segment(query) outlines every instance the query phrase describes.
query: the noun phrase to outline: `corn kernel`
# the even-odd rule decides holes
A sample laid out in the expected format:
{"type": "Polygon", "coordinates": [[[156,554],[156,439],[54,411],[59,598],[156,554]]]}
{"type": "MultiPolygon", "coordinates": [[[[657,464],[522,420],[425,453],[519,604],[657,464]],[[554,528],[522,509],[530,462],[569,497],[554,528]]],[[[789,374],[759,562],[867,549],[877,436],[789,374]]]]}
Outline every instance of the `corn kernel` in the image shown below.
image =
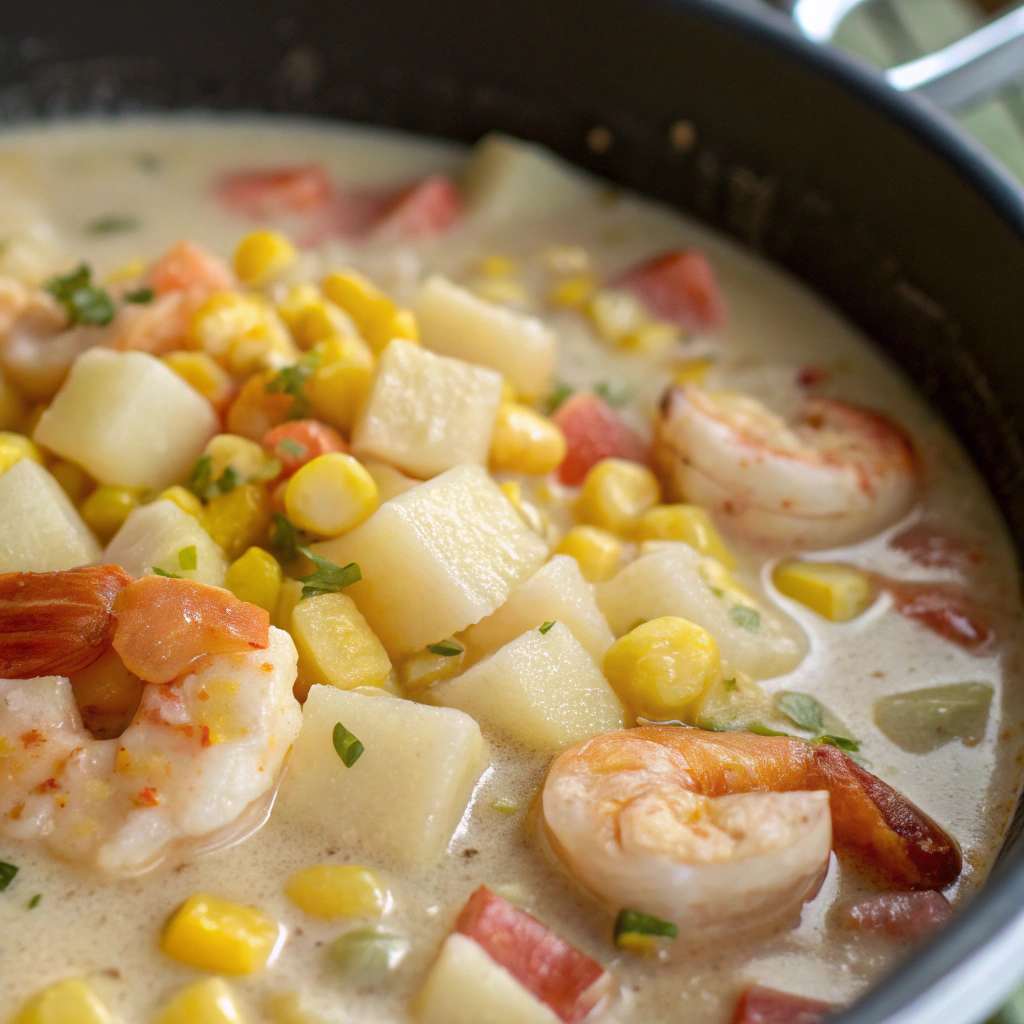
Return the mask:
{"type": "Polygon", "coordinates": [[[282,582],[282,570],[276,559],[268,552],[258,547],[252,546],[229,566],[225,579],[224,586],[241,600],[258,606],[273,614],[278,607],[282,582]]]}
{"type": "Polygon", "coordinates": [[[244,1019],[233,990],[222,978],[211,978],[190,985],[178,992],[164,1008],[157,1019],[155,1024],[243,1024],[244,1019]]]}
{"type": "Polygon", "coordinates": [[[576,510],[578,517],[585,523],[598,526],[619,534],[625,534],[632,531],[646,512],[659,502],[660,488],[656,477],[647,467],[632,461],[610,458],[602,460],[590,469],[585,477],[576,510]]]}
{"type": "Polygon", "coordinates": [[[654,936],[638,933],[626,932],[616,936],[615,942],[618,947],[640,955],[656,955],[659,951],[661,944],[654,936]]]}
{"type": "Polygon", "coordinates": [[[174,485],[161,492],[158,496],[158,500],[170,500],[188,514],[198,518],[203,510],[202,502],[190,491],[180,485],[174,485]]]}
{"type": "Polygon", "coordinates": [[[284,300],[277,305],[278,313],[289,329],[296,343],[303,349],[309,349],[318,342],[334,336],[349,337],[357,334],[357,328],[350,316],[334,303],[325,298],[318,287],[309,283],[303,283],[294,286],[284,300]]]}
{"type": "Polygon", "coordinates": [[[11,1024],[112,1024],[112,1016],[87,983],[83,979],[71,978],[57,983],[31,998],[11,1024]]]}
{"type": "Polygon", "coordinates": [[[683,618],[667,616],[643,623],[616,641],[608,651],[604,661],[604,674],[620,699],[634,715],[656,721],[677,719],[687,706],[718,678],[721,668],[717,645],[711,636],[699,626],[683,618]]]}
{"type": "Polygon", "coordinates": [[[388,327],[390,334],[384,344],[396,338],[415,342],[419,342],[419,335],[418,324],[413,313],[407,309],[397,309],[388,327]]]}
{"type": "Polygon", "coordinates": [[[515,276],[519,271],[519,263],[514,258],[500,254],[489,254],[481,259],[477,267],[479,273],[483,276],[501,278],[515,276]]]}
{"type": "Polygon", "coordinates": [[[22,459],[27,458],[42,464],[43,460],[41,452],[29,437],[20,433],[10,432],[0,432],[0,473],[4,472],[22,459]]]}
{"type": "Polygon", "coordinates": [[[76,464],[65,460],[59,460],[50,467],[51,473],[75,505],[80,504],[93,488],[95,483],[86,471],[76,464]]]}
{"type": "Polygon", "coordinates": [[[375,353],[379,353],[395,337],[418,342],[418,331],[415,319],[409,311],[397,309],[393,302],[365,276],[354,270],[348,270],[330,274],[323,282],[323,290],[327,297],[351,316],[362,336],[375,353]]]}
{"type": "Polygon", "coordinates": [[[293,363],[298,359],[299,355],[286,328],[274,309],[262,296],[240,294],[233,292],[218,292],[205,301],[195,312],[190,323],[189,341],[192,348],[204,351],[236,373],[242,374],[293,363]]]}
{"type": "Polygon", "coordinates": [[[642,325],[620,337],[617,342],[624,349],[629,349],[650,354],[655,354],[663,352],[675,345],[681,338],[680,330],[673,324],[659,321],[653,321],[642,325]]]}
{"type": "Polygon", "coordinates": [[[365,342],[357,337],[332,337],[318,343],[315,349],[320,355],[321,363],[305,384],[304,392],[316,417],[346,433],[350,431],[370,386],[375,362],[373,354],[365,342]]]}
{"type": "Polygon", "coordinates": [[[803,604],[833,622],[847,622],[863,613],[872,602],[874,589],[868,575],[852,567],[836,563],[790,561],[779,565],[773,573],[773,582],[781,593],[803,604]]]}
{"type": "Polygon", "coordinates": [[[501,402],[515,402],[518,396],[514,388],[507,378],[504,378],[502,383],[501,402]]]}
{"type": "Polygon", "coordinates": [[[234,384],[230,376],[206,351],[175,351],[164,356],[163,361],[176,373],[217,408],[223,408],[234,394],[234,384]]]}
{"type": "Polygon", "coordinates": [[[213,540],[222,547],[229,559],[235,559],[249,547],[266,539],[271,518],[268,495],[265,488],[258,484],[251,483],[238,486],[226,493],[215,497],[208,502],[200,516],[200,523],[213,540]]]}
{"type": "Polygon", "coordinates": [[[548,300],[551,305],[564,308],[583,308],[594,295],[598,287],[596,279],[588,274],[577,274],[558,282],[550,288],[548,295],[548,300]]]}
{"type": "Polygon", "coordinates": [[[637,541],[658,540],[684,541],[699,552],[711,556],[730,569],[736,568],[736,559],[718,532],[708,512],[700,506],[685,504],[657,505],[644,513],[637,526],[636,537],[637,541]]]}
{"type": "Polygon", "coordinates": [[[502,402],[498,409],[490,453],[490,462],[493,469],[537,475],[544,475],[557,467],[565,457],[567,449],[566,439],[560,428],[551,420],[527,406],[512,402],[502,402]]]}
{"type": "Polygon", "coordinates": [[[292,876],[286,884],[285,891],[294,903],[307,914],[327,918],[350,917],[379,917],[384,911],[388,896],[387,891],[370,869],[351,865],[324,864],[309,867],[292,876]]]}
{"type": "Polygon", "coordinates": [[[294,991],[276,992],[269,998],[263,1008],[268,1020],[274,1024],[325,1024],[324,1018],[309,1008],[309,1003],[303,994],[294,991]]]}
{"type": "Polygon", "coordinates": [[[529,295],[521,283],[512,278],[494,277],[482,277],[471,282],[470,287],[473,292],[484,300],[498,305],[525,306],[529,304],[529,295]]]}
{"type": "Polygon", "coordinates": [[[303,587],[302,583],[294,579],[287,578],[282,580],[279,598],[276,611],[271,613],[273,625],[291,633],[293,622],[293,613],[300,600],[303,587]]]}
{"type": "Polygon", "coordinates": [[[237,481],[250,482],[259,482],[277,477],[281,469],[280,461],[267,453],[261,445],[248,438],[233,434],[219,434],[211,438],[204,450],[203,455],[210,458],[209,476],[212,481],[219,481],[230,466],[237,481]]]}
{"type": "Polygon", "coordinates": [[[247,974],[263,968],[267,963],[279,940],[280,930],[278,923],[254,907],[241,905],[206,894],[195,894],[186,901],[171,918],[164,930],[161,942],[161,950],[171,958],[201,969],[232,974],[247,974]]]}
{"type": "Polygon", "coordinates": [[[149,267],[148,261],[142,257],[138,257],[122,264],[107,275],[105,281],[109,284],[115,284],[133,280],[141,276],[149,267]]]}
{"type": "Polygon", "coordinates": [[[137,489],[105,485],[100,485],[84,501],[79,510],[82,517],[85,522],[102,543],[107,543],[119,529],[132,510],[140,504],[141,492],[137,489]]]}
{"type": "Polygon", "coordinates": [[[404,690],[411,695],[420,693],[433,683],[460,674],[465,658],[465,649],[453,655],[436,654],[426,649],[410,656],[401,669],[401,679],[404,690]]]}
{"type": "Polygon", "coordinates": [[[550,531],[550,520],[537,506],[523,498],[522,487],[518,480],[503,481],[499,486],[501,490],[515,507],[518,514],[531,529],[543,537],[547,538],[550,531]]]}
{"type": "Polygon", "coordinates": [[[297,251],[290,241],[278,232],[261,230],[248,234],[238,245],[234,258],[234,269],[240,281],[255,287],[261,287],[290,267],[297,261],[298,255],[297,251]]]}
{"type": "Polygon", "coordinates": [[[369,472],[352,456],[337,452],[332,452],[313,459],[292,476],[285,492],[286,515],[298,528],[327,537],[337,536],[357,526],[372,514],[378,504],[377,486],[369,472]]]}
{"type": "Polygon", "coordinates": [[[623,545],[620,539],[611,533],[596,527],[583,525],[571,528],[561,540],[555,549],[556,553],[569,555],[576,560],[585,579],[592,583],[602,582],[614,576],[623,560],[623,545]]]}
{"type": "Polygon", "coordinates": [[[714,363],[711,358],[695,358],[680,361],[673,368],[672,383],[679,386],[694,385],[701,385],[705,383],[709,372],[714,363]]]}
{"type": "Polygon", "coordinates": [[[586,304],[586,312],[596,332],[602,339],[617,344],[621,344],[635,334],[648,323],[648,316],[645,308],[638,298],[629,293],[610,289],[603,289],[595,294],[586,304]]]}

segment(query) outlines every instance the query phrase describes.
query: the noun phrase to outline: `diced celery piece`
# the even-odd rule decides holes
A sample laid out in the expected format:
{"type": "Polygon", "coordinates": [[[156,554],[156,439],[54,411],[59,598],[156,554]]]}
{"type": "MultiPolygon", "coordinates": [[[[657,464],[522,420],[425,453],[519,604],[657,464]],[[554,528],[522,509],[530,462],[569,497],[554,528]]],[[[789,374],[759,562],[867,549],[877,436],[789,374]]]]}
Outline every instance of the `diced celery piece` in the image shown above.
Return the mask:
{"type": "Polygon", "coordinates": [[[403,936],[373,928],[360,928],[345,933],[332,944],[330,952],[332,961],[344,974],[347,981],[358,987],[372,987],[380,984],[399,967],[409,951],[410,942],[403,936]]]}
{"type": "Polygon", "coordinates": [[[877,700],[874,710],[875,723],[885,736],[903,750],[913,753],[928,753],[958,738],[967,746],[979,743],[986,730],[993,694],[992,686],[983,683],[969,682],[931,687],[888,696],[877,700]]]}

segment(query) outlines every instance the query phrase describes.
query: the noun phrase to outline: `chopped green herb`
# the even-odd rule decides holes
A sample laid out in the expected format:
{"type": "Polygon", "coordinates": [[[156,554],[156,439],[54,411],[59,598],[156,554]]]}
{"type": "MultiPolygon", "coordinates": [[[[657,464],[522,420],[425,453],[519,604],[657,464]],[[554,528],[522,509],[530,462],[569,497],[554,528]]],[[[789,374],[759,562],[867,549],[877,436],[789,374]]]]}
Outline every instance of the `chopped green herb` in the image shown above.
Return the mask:
{"type": "Polygon", "coordinates": [[[0,892],[7,888],[18,872],[18,867],[12,864],[0,861],[0,892]]]}
{"type": "Polygon", "coordinates": [[[593,389],[595,394],[608,404],[614,407],[619,407],[627,403],[631,396],[631,388],[621,380],[613,378],[599,383],[593,389]]]}
{"type": "Polygon", "coordinates": [[[314,351],[303,356],[298,363],[282,368],[266,385],[266,393],[284,393],[292,396],[293,402],[288,414],[289,419],[301,419],[307,414],[309,406],[304,391],[304,384],[320,366],[321,358],[320,354],[314,351]]]}
{"type": "Polygon", "coordinates": [[[339,722],[335,725],[332,736],[333,745],[338,755],[347,768],[351,768],[363,753],[365,748],[363,744],[339,722]]]}
{"type": "Polygon", "coordinates": [[[720,598],[724,598],[725,594],[723,590],[719,588],[709,585],[709,588],[716,597],[720,598]]]}
{"type": "Polygon", "coordinates": [[[281,554],[283,560],[288,561],[296,557],[300,548],[308,542],[308,538],[281,513],[275,512],[273,516],[273,525],[270,540],[271,546],[281,554]]]}
{"type": "Polygon", "coordinates": [[[34,909],[40,902],[42,898],[42,894],[35,894],[31,899],[28,904],[28,909],[34,909]]]}
{"type": "Polygon", "coordinates": [[[226,494],[236,488],[242,481],[236,470],[230,465],[226,467],[220,477],[215,482],[212,478],[212,456],[206,455],[199,459],[193,469],[188,482],[189,489],[203,501],[208,501],[219,494],[226,494]]]}
{"type": "Polygon", "coordinates": [[[227,494],[241,484],[241,478],[238,473],[232,466],[228,465],[218,479],[215,484],[217,491],[221,494],[227,494]]]}
{"type": "Polygon", "coordinates": [[[737,680],[734,678],[731,678],[723,680],[723,686],[725,690],[730,691],[736,690],[738,686],[737,680]]]}
{"type": "Polygon", "coordinates": [[[157,575],[165,578],[180,579],[183,577],[175,573],[166,571],[156,566],[152,566],[152,572],[157,575]]]}
{"type": "Polygon", "coordinates": [[[520,809],[518,804],[514,801],[508,798],[502,797],[494,801],[492,805],[493,809],[507,816],[511,816],[517,813],[520,809]]]}
{"type": "Polygon", "coordinates": [[[749,725],[746,731],[760,736],[777,737],[790,737],[789,733],[784,732],[772,729],[758,722],[749,725]]]}
{"type": "Polygon", "coordinates": [[[299,579],[303,584],[300,600],[325,594],[338,592],[361,579],[361,572],[358,564],[354,562],[342,567],[314,553],[307,547],[300,547],[299,551],[313,562],[316,568],[315,572],[299,579]]]}
{"type": "Polygon", "coordinates": [[[69,325],[75,325],[81,323],[102,326],[109,324],[113,318],[115,311],[115,305],[109,294],[92,283],[90,266],[82,263],[77,269],[65,275],[53,277],[45,284],[45,288],[64,308],[68,316],[69,325]]]}
{"type": "Polygon", "coordinates": [[[548,398],[546,405],[546,410],[548,414],[552,413],[574,393],[575,389],[564,382],[559,381],[555,383],[552,391],[548,398]]]}
{"type": "Polygon", "coordinates": [[[138,168],[147,173],[155,173],[161,170],[163,166],[163,160],[157,155],[150,152],[144,152],[137,156],[135,161],[138,168]]]}
{"type": "Polygon", "coordinates": [[[87,223],[84,230],[87,234],[100,236],[136,230],[139,226],[138,218],[130,216],[112,214],[98,217],[87,223]]]}
{"type": "Polygon", "coordinates": [[[817,738],[817,742],[833,746],[847,752],[858,752],[860,749],[860,742],[846,737],[828,734],[825,734],[817,738]]]}
{"type": "Polygon", "coordinates": [[[755,632],[759,631],[761,623],[761,617],[759,612],[755,609],[742,605],[734,605],[730,610],[730,617],[742,628],[751,632],[755,632]]]}
{"type": "Polygon", "coordinates": [[[456,656],[464,652],[464,647],[458,643],[452,640],[446,640],[428,645],[427,650],[434,654],[446,657],[456,656]]]}
{"type": "Polygon", "coordinates": [[[614,935],[616,942],[622,936],[627,934],[656,936],[670,938],[675,938],[679,935],[677,926],[654,916],[627,909],[622,909],[615,922],[614,935]]]}
{"type": "Polygon", "coordinates": [[[182,549],[178,552],[178,558],[179,566],[182,570],[187,571],[195,570],[197,567],[197,549],[195,545],[191,545],[182,549]]]}
{"type": "Polygon", "coordinates": [[[276,448],[278,452],[290,455],[294,458],[303,458],[307,453],[307,447],[291,438],[284,438],[277,443],[276,448]]]}
{"type": "Polygon", "coordinates": [[[330,949],[330,956],[335,967],[341,970],[349,984],[361,988],[369,988],[380,985],[393,972],[399,967],[411,948],[409,940],[404,936],[370,927],[349,930],[335,940],[330,949]]]}
{"type": "Polygon", "coordinates": [[[141,287],[141,288],[125,293],[123,297],[126,303],[141,304],[147,304],[153,301],[155,294],[154,288],[149,287],[141,287]]]}
{"type": "Polygon", "coordinates": [[[553,621],[546,621],[537,629],[541,634],[545,634],[551,630],[556,623],[553,621]]]}
{"type": "Polygon", "coordinates": [[[821,733],[824,729],[824,711],[821,705],[816,699],[809,695],[791,691],[781,691],[775,699],[776,708],[798,726],[816,733],[821,733]]]}

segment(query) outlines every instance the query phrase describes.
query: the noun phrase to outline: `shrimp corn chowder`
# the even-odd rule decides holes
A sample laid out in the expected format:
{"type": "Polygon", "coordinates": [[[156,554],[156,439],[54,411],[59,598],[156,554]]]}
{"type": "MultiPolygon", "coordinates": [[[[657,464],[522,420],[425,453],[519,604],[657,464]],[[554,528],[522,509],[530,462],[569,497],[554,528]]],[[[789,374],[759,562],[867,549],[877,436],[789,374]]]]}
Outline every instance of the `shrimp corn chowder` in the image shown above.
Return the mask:
{"type": "Polygon", "coordinates": [[[7,132],[0,145],[0,870],[0,1021],[21,1024],[341,1024],[345,1022],[472,1024],[812,1022],[850,1002],[952,913],[984,877],[1009,817],[1021,775],[1020,608],[1014,552],[990,495],[953,436],[895,369],[850,326],[795,282],[672,212],[592,180],[533,146],[489,136],[471,150],[381,132],[288,120],[176,118],[69,124],[7,132]]]}

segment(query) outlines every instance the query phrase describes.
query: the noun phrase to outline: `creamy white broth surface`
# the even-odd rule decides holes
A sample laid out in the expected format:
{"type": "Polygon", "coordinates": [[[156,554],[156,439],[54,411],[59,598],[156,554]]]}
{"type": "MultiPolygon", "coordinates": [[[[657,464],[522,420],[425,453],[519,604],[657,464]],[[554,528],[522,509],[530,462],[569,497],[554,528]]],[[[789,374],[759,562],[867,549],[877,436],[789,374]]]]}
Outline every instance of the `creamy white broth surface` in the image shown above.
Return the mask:
{"type": "MultiPolygon", "coordinates": [[[[984,553],[971,596],[991,610],[1001,642],[989,654],[970,653],[895,613],[886,595],[852,623],[833,624],[772,590],[770,561],[737,543],[744,578],[760,583],[808,635],[809,652],[794,673],[761,682],[765,689],[811,693],[846,724],[867,766],[937,820],[962,845],[965,871],[947,894],[956,903],[982,880],[1003,834],[1019,786],[1021,749],[1020,626],[1016,557],[995,503],[957,440],[898,370],[836,312],[788,276],[672,211],[618,192],[564,217],[487,227],[468,216],[448,232],[416,243],[382,245],[333,240],[303,254],[303,270],[310,278],[337,266],[358,265],[403,303],[427,270],[468,282],[480,258],[496,252],[518,259],[535,309],[559,332],[558,380],[578,389],[614,379],[631,395],[620,415],[646,435],[674,365],[689,357],[713,356],[709,383],[759,396],[778,412],[794,412],[806,394],[796,381],[801,367],[821,367],[828,375],[814,392],[862,403],[890,415],[914,437],[923,461],[923,487],[910,519],[861,544],[809,556],[845,562],[904,580],[949,580],[955,573],[921,567],[885,542],[911,521],[926,520],[984,553]],[[728,309],[728,325],[719,336],[697,337],[653,357],[614,349],[598,341],[579,314],[546,308],[540,252],[553,244],[581,246],[606,276],[660,251],[685,245],[701,248],[713,263],[728,309]],[[972,747],[955,740],[927,754],[908,754],[882,736],[872,717],[876,698],[933,685],[984,682],[996,692],[984,738],[972,747]]],[[[549,762],[499,741],[484,728],[491,760],[444,861],[436,867],[402,871],[273,814],[265,825],[238,846],[113,882],[12,841],[0,841],[0,859],[20,867],[15,883],[0,895],[0,1022],[43,986],[70,975],[85,976],[121,1021],[147,1023],[180,987],[205,975],[160,953],[160,928],[180,903],[199,890],[258,907],[284,924],[287,939],[266,971],[232,980],[252,1022],[401,1022],[466,897],[481,883],[520,904],[613,973],[622,991],[601,1020],[725,1024],[743,986],[752,982],[833,1002],[851,1002],[891,968],[908,946],[837,927],[834,907],[870,886],[833,857],[827,878],[794,927],[767,938],[681,936],[660,959],[618,950],[611,941],[613,915],[567,875],[539,842],[534,800],[549,762]],[[409,938],[412,951],[390,982],[370,992],[353,989],[328,958],[328,947],[350,924],[307,916],[288,899],[282,886],[295,871],[319,862],[367,864],[387,879],[394,902],[382,925],[409,938]],[[496,800],[510,800],[519,810],[509,816],[493,809],[496,800]],[[287,993],[308,1016],[287,1016],[287,993]]],[[[255,223],[215,202],[210,183],[229,171],[322,162],[340,186],[380,188],[441,172],[459,175],[468,154],[460,147],[373,130],[283,119],[181,118],[67,124],[9,131],[0,137],[0,272],[42,279],[85,260],[101,281],[129,260],[154,258],[176,240],[194,239],[226,258],[255,223]],[[98,236],[87,227],[104,216],[129,219],[133,227],[98,236]]],[[[565,501],[548,509],[555,523],[568,523],[565,501]]]]}

